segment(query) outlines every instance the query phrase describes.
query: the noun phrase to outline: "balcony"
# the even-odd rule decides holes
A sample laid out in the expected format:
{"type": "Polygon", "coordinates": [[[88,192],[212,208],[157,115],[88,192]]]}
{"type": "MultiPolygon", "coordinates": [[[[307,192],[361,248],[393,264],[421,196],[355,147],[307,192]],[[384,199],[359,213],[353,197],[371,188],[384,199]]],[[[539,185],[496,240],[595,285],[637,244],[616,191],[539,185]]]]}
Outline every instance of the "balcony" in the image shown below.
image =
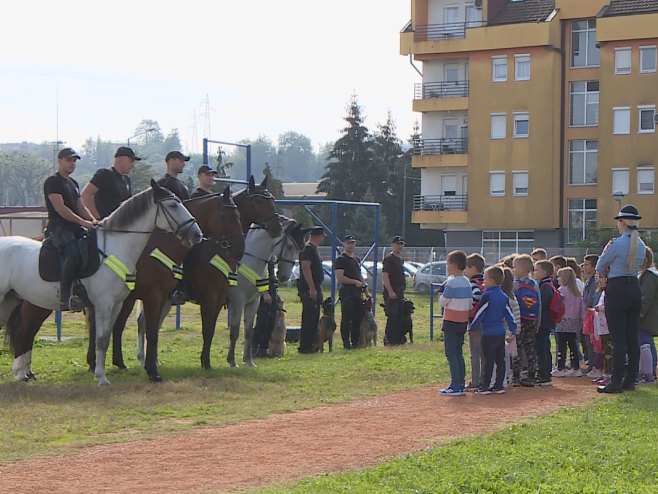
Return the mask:
{"type": "Polygon", "coordinates": [[[468,138],[439,138],[437,139],[419,139],[414,144],[412,160],[412,167],[421,168],[467,166],[468,160],[468,138]]]}
{"type": "Polygon", "coordinates": [[[414,85],[414,92],[413,111],[419,112],[440,111],[447,111],[468,110],[469,80],[464,81],[442,82],[418,83],[414,85]]]}
{"type": "Polygon", "coordinates": [[[466,224],[468,219],[467,206],[467,195],[418,195],[414,197],[414,203],[412,215],[412,222],[420,224],[436,224],[440,223],[449,224],[466,224]]]}
{"type": "Polygon", "coordinates": [[[469,28],[486,26],[486,21],[470,21],[468,22],[438,24],[417,25],[414,31],[414,42],[454,39],[464,39],[466,36],[466,30],[469,28]]]}

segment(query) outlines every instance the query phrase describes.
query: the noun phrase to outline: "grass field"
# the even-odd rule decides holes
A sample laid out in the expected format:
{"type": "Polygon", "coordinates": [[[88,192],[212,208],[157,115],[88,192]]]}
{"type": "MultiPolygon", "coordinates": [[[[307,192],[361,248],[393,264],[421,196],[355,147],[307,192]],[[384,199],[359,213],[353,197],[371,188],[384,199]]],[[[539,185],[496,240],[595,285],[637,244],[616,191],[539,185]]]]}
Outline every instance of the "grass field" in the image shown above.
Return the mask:
{"type": "MultiPolygon", "coordinates": [[[[447,367],[438,342],[430,343],[428,333],[428,298],[416,298],[415,345],[402,348],[371,348],[353,352],[343,350],[337,332],[335,352],[321,355],[298,355],[294,344],[288,346],[284,359],[262,359],[257,361],[258,368],[227,369],[226,360],[228,337],[225,315],[220,316],[212,352],[214,371],[202,371],[199,362],[201,339],[196,306],[188,304],[183,309],[181,330],[175,331],[173,315],[168,318],[161,333],[159,358],[164,385],[151,385],[134,357],[135,331],[133,322],[124,335],[124,352],[129,370],[124,372],[113,369],[107,374],[112,386],[99,388],[88,371],[85,360],[87,340],[80,315],[65,315],[62,343],[54,341],[55,330],[51,319],[42,331],[33,353],[33,368],[38,376],[37,382],[15,383],[11,373],[12,356],[8,348],[0,348],[0,462],[61,451],[85,445],[120,441],[199,426],[219,424],[286,411],[332,403],[446,381],[447,367]]],[[[300,306],[292,290],[282,289],[290,326],[300,325],[300,306]]],[[[381,309],[378,313],[381,340],[383,329],[383,315],[381,309]]]]}

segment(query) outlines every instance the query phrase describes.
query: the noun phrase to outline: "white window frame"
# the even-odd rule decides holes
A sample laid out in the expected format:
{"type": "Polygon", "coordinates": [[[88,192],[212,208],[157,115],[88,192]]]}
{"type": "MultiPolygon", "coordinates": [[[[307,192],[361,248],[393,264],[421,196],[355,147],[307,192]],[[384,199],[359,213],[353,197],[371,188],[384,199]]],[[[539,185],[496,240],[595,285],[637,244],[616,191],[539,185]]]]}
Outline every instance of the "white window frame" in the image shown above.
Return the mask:
{"type": "Polygon", "coordinates": [[[598,63],[594,64],[589,60],[590,56],[590,44],[596,40],[596,18],[591,19],[575,19],[571,20],[570,29],[571,29],[570,65],[571,69],[584,68],[600,67],[600,54],[598,63]],[[574,45],[573,41],[574,37],[574,33],[585,33],[584,46],[580,48],[585,50],[585,65],[574,65],[574,45]],[[588,24],[585,29],[574,29],[575,22],[581,22],[586,20],[588,24]],[[595,26],[594,28],[589,28],[589,23],[594,20],[595,26]]]}
{"type": "Polygon", "coordinates": [[[491,69],[491,78],[492,82],[507,82],[508,66],[507,58],[506,54],[505,56],[492,56],[491,69]],[[502,62],[500,61],[504,61],[505,73],[504,77],[496,77],[496,70],[497,62],[502,62]]]}
{"type": "Polygon", "coordinates": [[[529,112],[513,112],[513,138],[529,138],[529,112]],[[517,132],[517,122],[526,120],[528,129],[526,134],[521,134],[517,132]]]}
{"type": "Polygon", "coordinates": [[[619,48],[615,48],[615,75],[624,75],[631,74],[632,70],[632,51],[631,47],[623,47],[619,48]],[[625,54],[627,59],[627,66],[621,66],[621,54],[625,54]]]}
{"type": "Polygon", "coordinates": [[[568,243],[572,243],[583,240],[587,237],[589,232],[595,231],[597,226],[597,222],[596,218],[597,214],[597,199],[578,198],[568,199],[568,220],[567,227],[568,243]],[[580,224],[576,230],[572,224],[572,218],[574,213],[581,215],[580,224]],[[593,207],[587,208],[587,202],[594,202],[593,207]]]}
{"type": "Polygon", "coordinates": [[[600,84],[598,80],[584,80],[582,81],[571,81],[570,86],[569,123],[570,127],[597,127],[600,119],[600,84]],[[584,112],[583,117],[583,123],[572,123],[574,119],[574,98],[581,95],[584,97],[584,103],[583,108],[584,112]],[[596,105],[596,116],[593,123],[588,123],[587,118],[589,105],[596,105]],[[596,91],[589,91],[588,87],[591,83],[595,83],[599,84],[599,89],[596,91]],[[585,87],[585,91],[574,91],[575,84],[581,84],[584,83],[585,87]]]}
{"type": "Polygon", "coordinates": [[[645,167],[637,167],[637,195],[651,195],[655,193],[655,170],[653,166],[649,166],[645,167]],[[641,190],[641,180],[640,180],[642,172],[651,172],[651,190],[641,190]]]}
{"type": "Polygon", "coordinates": [[[655,123],[656,107],[655,105],[638,105],[638,133],[655,133],[655,129],[656,125],[655,123]],[[649,111],[652,113],[650,122],[651,120],[652,127],[649,129],[642,129],[642,111],[649,111]]]}
{"type": "Polygon", "coordinates": [[[646,46],[639,46],[639,54],[640,64],[639,68],[640,73],[656,73],[656,67],[658,64],[658,51],[656,45],[648,45],[646,46]],[[654,65],[653,69],[643,69],[643,54],[648,50],[652,50],[654,53],[654,65]]]}
{"type": "Polygon", "coordinates": [[[613,107],[613,135],[627,135],[631,133],[631,125],[630,107],[613,107]],[[627,116],[628,128],[617,128],[617,116],[622,114],[622,112],[625,112],[627,116]]]}
{"type": "Polygon", "coordinates": [[[490,138],[493,140],[506,139],[506,113],[490,113],[490,138]],[[502,134],[498,135],[494,135],[494,119],[498,117],[502,117],[503,123],[502,134]]]}
{"type": "Polygon", "coordinates": [[[499,259],[508,254],[515,252],[528,252],[532,251],[535,245],[534,231],[488,231],[486,230],[482,232],[482,251],[488,258],[499,259]]]}
{"type": "Polygon", "coordinates": [[[505,171],[490,171],[490,197],[504,197],[506,193],[506,176],[505,171]],[[493,182],[495,177],[502,177],[502,190],[494,190],[493,186],[495,186],[493,182]]]}
{"type": "Polygon", "coordinates": [[[611,193],[613,194],[618,191],[620,191],[626,196],[630,194],[630,172],[629,168],[611,168],[611,179],[612,189],[611,193]],[[622,180],[621,186],[615,186],[615,176],[616,174],[623,179],[625,176],[625,180],[622,180]]]}
{"type": "Polygon", "coordinates": [[[531,55],[528,53],[524,54],[514,54],[515,60],[515,81],[523,81],[530,80],[531,76],[531,55]],[[524,63],[522,62],[527,62],[528,66],[528,76],[519,76],[519,63],[524,63]]]}
{"type": "Polygon", "coordinates": [[[513,187],[512,191],[514,196],[528,196],[529,186],[529,174],[527,170],[522,171],[512,171],[513,181],[513,187]],[[522,183],[516,183],[519,179],[522,183]],[[525,187],[519,187],[519,185],[525,185],[525,187]],[[525,191],[522,190],[525,189],[525,191]]]}
{"type": "Polygon", "coordinates": [[[594,185],[598,184],[598,141],[593,139],[578,139],[569,141],[569,186],[594,185]],[[595,179],[592,183],[587,181],[587,176],[588,160],[591,159],[594,154],[596,158],[595,169],[595,179]],[[583,182],[573,182],[571,178],[573,174],[572,170],[573,170],[575,166],[582,166],[583,182]],[[582,165],[574,165],[574,157],[577,155],[581,155],[582,165]],[[576,142],[582,142],[582,150],[579,149],[575,150],[573,144],[576,142]],[[595,141],[597,150],[588,149],[588,143],[590,143],[595,141]]]}

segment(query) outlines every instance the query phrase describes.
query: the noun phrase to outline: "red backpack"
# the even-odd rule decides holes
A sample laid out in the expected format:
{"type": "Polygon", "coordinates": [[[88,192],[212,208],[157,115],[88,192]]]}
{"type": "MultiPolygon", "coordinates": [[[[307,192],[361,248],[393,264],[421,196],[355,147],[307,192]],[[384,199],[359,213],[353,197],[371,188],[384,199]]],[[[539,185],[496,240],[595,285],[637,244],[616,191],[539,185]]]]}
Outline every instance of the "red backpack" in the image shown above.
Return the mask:
{"type": "Polygon", "coordinates": [[[546,283],[552,288],[553,292],[553,296],[550,303],[549,308],[549,319],[551,323],[555,324],[559,324],[562,320],[564,316],[566,310],[564,298],[562,294],[555,287],[552,283],[546,283]]]}

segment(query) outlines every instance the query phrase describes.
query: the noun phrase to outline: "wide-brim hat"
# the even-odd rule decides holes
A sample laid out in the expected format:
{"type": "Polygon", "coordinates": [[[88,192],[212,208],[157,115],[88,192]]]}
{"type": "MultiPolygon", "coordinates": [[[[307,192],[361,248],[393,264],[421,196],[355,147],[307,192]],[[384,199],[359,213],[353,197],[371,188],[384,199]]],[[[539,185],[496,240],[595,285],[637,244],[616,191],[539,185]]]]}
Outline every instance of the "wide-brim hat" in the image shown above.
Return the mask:
{"type": "Polygon", "coordinates": [[[617,220],[622,220],[626,219],[633,220],[639,220],[642,218],[639,213],[636,207],[630,204],[628,204],[621,208],[618,214],[615,218],[617,220]]]}

